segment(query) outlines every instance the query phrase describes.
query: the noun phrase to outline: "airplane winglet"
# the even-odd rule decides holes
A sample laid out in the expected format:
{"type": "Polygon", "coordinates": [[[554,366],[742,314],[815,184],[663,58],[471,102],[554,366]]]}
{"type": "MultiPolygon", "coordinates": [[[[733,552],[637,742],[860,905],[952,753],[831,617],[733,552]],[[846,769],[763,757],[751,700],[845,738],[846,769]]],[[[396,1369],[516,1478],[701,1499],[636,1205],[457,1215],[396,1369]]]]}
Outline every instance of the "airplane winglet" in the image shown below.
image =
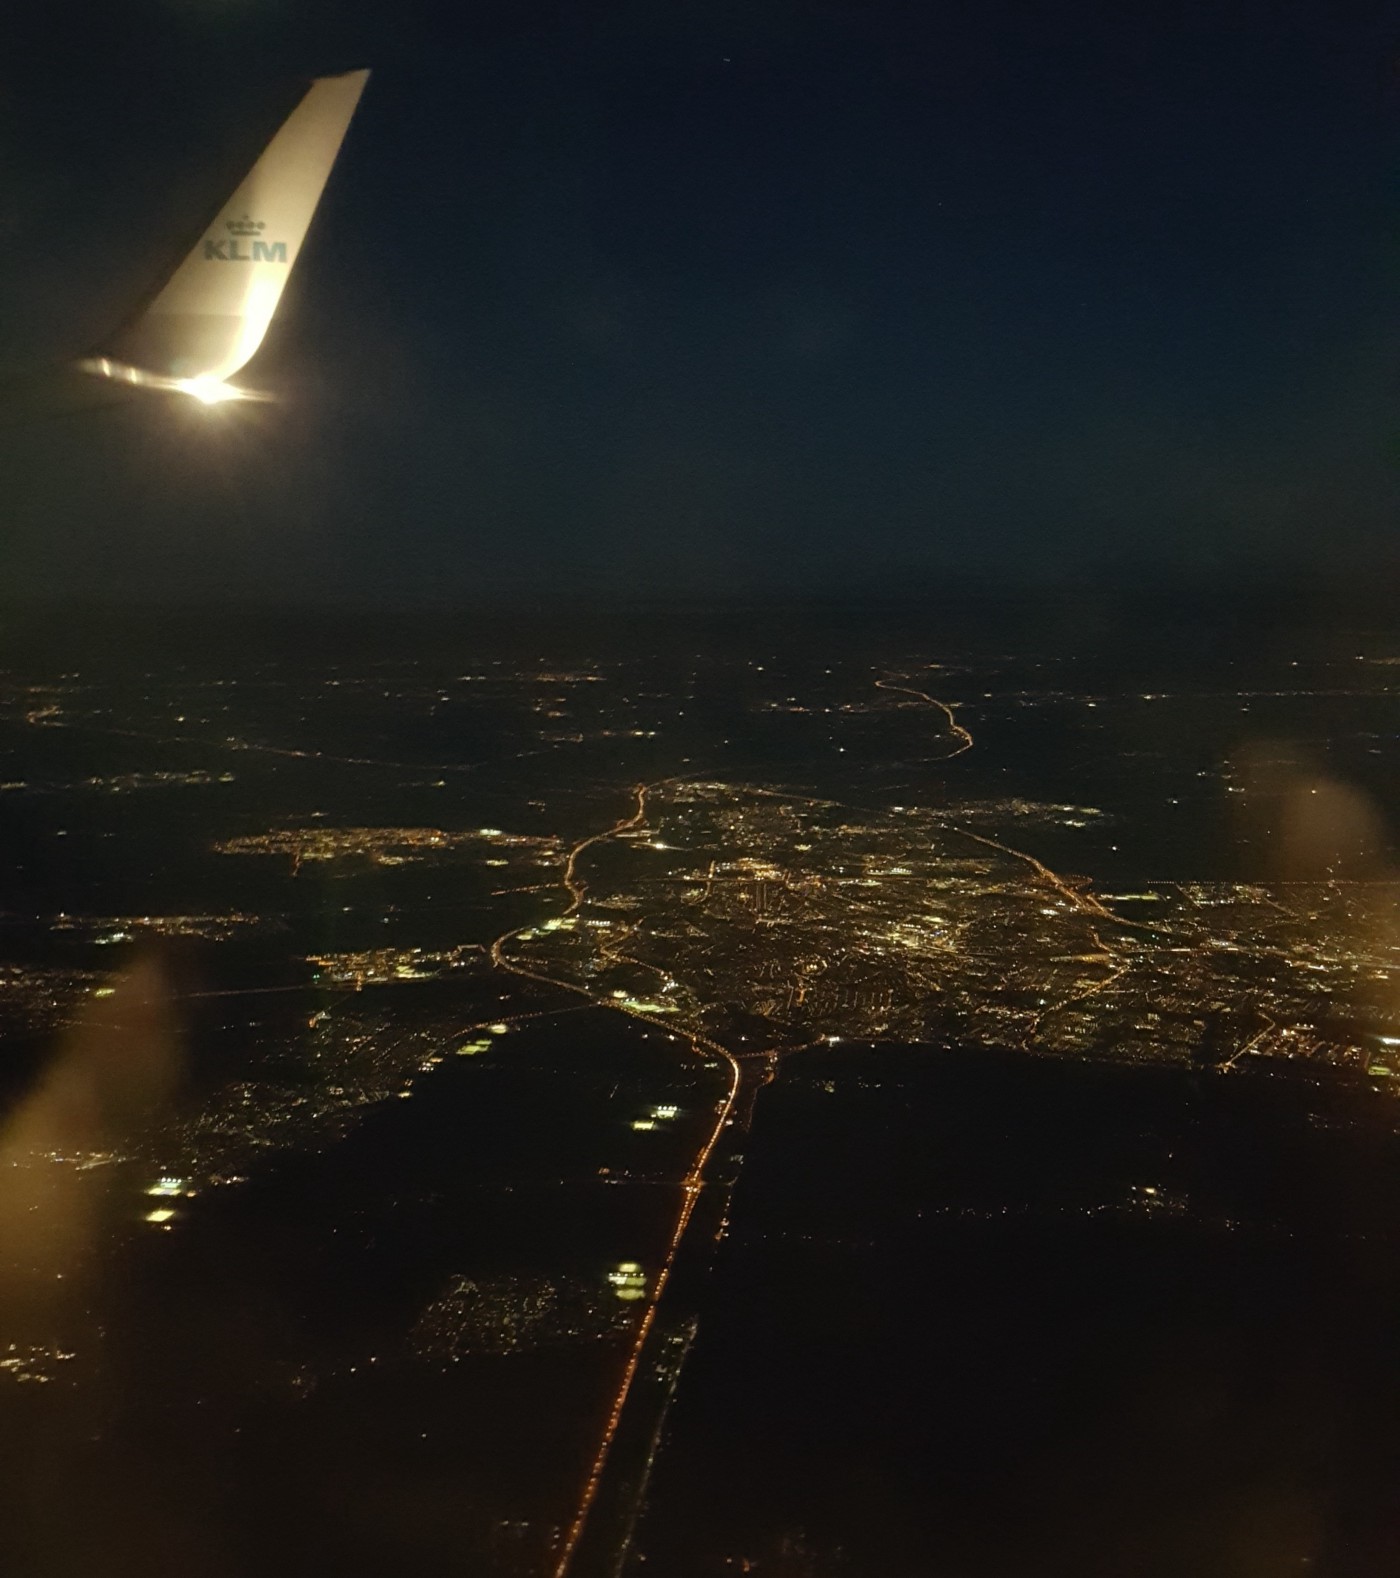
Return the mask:
{"type": "Polygon", "coordinates": [[[206,401],[259,397],[225,382],[243,368],[261,346],[303,245],[309,226],[370,72],[361,70],[317,79],[144,313],[96,354],[79,364],[84,371],[124,384],[184,392],[206,401]]]}

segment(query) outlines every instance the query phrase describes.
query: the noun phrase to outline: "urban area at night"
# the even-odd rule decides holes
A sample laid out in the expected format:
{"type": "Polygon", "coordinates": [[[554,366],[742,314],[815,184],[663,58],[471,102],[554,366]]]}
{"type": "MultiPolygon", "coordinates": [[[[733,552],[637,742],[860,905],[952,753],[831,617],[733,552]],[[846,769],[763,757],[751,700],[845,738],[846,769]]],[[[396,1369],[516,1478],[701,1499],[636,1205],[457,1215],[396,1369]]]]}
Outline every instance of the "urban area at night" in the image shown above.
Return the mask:
{"type": "Polygon", "coordinates": [[[0,11],[0,1578],[1395,1578],[1400,1572],[1400,465],[1397,15],[1370,0],[911,3],[899,0],[602,0],[55,0],[0,11]]]}

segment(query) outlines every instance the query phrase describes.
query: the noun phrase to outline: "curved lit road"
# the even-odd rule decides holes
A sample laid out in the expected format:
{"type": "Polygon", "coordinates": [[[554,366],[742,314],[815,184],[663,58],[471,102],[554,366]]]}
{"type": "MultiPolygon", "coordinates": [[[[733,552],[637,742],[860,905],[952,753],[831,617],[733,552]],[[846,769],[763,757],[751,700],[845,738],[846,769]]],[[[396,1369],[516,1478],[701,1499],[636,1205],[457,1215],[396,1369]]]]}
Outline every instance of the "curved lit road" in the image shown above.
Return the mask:
{"type": "MultiPolygon", "coordinates": [[[[600,1439],[555,1568],[555,1578],[566,1578],[594,1505],[635,1378],[663,1296],[705,1182],[705,1172],[722,1133],[734,1111],[742,1082],[742,1066],[726,1048],[704,1036],[690,1031],[686,1036],[690,1051],[698,1056],[712,1055],[730,1066],[729,1088],[715,1110],[715,1120],[680,1183],[681,1203],[672,1231],[605,1422],[600,1439]]],[[[638,828],[645,824],[648,795],[658,785],[636,785],[634,810],[607,829],[578,841],[567,853],[561,879],[571,898],[564,917],[576,915],[585,900],[587,884],[579,874],[578,860],[591,847],[638,828]]],[[[491,945],[490,956],[496,966],[515,974],[574,992],[602,1006],[652,1024],[650,1016],[630,1009],[610,998],[597,998],[577,984],[546,975],[509,957],[506,946],[522,927],[499,936],[491,945]]]]}

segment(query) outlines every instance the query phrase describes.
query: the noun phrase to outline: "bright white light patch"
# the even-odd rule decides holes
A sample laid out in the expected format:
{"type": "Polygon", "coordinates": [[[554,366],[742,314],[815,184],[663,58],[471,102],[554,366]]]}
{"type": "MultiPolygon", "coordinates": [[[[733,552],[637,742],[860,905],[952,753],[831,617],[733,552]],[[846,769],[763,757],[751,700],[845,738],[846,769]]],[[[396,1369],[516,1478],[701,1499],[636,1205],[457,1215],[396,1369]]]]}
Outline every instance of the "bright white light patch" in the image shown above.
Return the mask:
{"type": "Polygon", "coordinates": [[[179,381],[177,386],[181,392],[188,394],[203,404],[212,405],[245,398],[244,392],[219,380],[206,377],[201,377],[179,381]]]}
{"type": "Polygon", "coordinates": [[[191,378],[171,378],[102,357],[82,361],[77,364],[82,371],[117,382],[164,392],[186,394],[208,406],[233,401],[267,401],[272,397],[262,392],[237,387],[210,375],[203,375],[191,378]]]}
{"type": "Polygon", "coordinates": [[[623,1301],[633,1301],[646,1297],[647,1277],[639,1263],[627,1261],[619,1263],[617,1267],[608,1273],[607,1280],[612,1285],[614,1296],[623,1301]]]}

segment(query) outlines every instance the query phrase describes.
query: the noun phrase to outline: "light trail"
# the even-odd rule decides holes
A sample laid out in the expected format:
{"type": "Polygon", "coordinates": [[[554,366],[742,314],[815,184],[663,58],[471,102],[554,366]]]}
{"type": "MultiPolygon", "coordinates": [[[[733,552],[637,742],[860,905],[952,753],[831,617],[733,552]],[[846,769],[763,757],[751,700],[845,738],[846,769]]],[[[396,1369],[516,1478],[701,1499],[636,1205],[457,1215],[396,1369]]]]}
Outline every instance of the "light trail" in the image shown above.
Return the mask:
{"type": "Polygon", "coordinates": [[[584,839],[574,845],[568,853],[561,879],[571,896],[571,903],[564,913],[566,917],[576,914],[583,903],[588,885],[577,878],[577,863],[580,856],[590,847],[638,828],[645,822],[647,801],[652,785],[638,784],[634,789],[636,808],[631,816],[620,820],[607,829],[584,839]]]}
{"type": "MultiPolygon", "coordinates": [[[[1028,865],[1038,878],[1082,913],[1119,926],[1154,932],[1155,928],[1148,924],[1124,919],[1110,910],[1092,894],[1072,885],[1033,855],[959,826],[954,830],[962,836],[1017,859],[1028,865]]],[[[1036,1016],[1020,1043],[1023,1050],[1029,1050],[1047,1018],[1104,991],[1128,973],[1132,962],[1105,941],[1097,928],[1090,925],[1090,936],[1110,967],[1110,972],[1103,979],[1069,995],[1036,1016]]]]}
{"type": "Polygon", "coordinates": [[[1259,1011],[1267,1021],[1266,1025],[1240,1047],[1226,1060],[1218,1065],[1218,1072],[1230,1072],[1238,1060],[1249,1053],[1271,1032],[1278,1029],[1278,1023],[1261,1008],[1259,1011]]]}
{"type": "MultiPolygon", "coordinates": [[[[953,826],[952,830],[985,846],[1011,856],[1029,865],[1037,877],[1057,892],[1076,908],[1113,923],[1150,931],[1156,929],[1144,923],[1126,920],[1111,911],[1091,894],[1075,888],[1033,855],[962,827],[953,826]]],[[[958,723],[951,705],[911,686],[892,683],[889,679],[876,679],[874,683],[876,687],[915,696],[943,713],[950,729],[960,741],[959,747],[945,761],[974,747],[975,741],[970,732],[958,723]]]]}
{"type": "Polygon", "coordinates": [[[1110,910],[1092,894],[1076,888],[1033,855],[962,827],[952,827],[959,835],[1022,861],[1032,869],[1037,878],[1053,889],[1077,909],[1117,925],[1130,926],[1150,931],[1156,929],[1144,923],[1125,920],[1110,910]]]}
{"type": "Polygon", "coordinates": [[[1103,992],[1128,973],[1131,967],[1130,961],[1115,952],[1105,943],[1096,929],[1091,926],[1090,934],[1103,959],[1110,967],[1110,973],[1100,980],[1063,998],[1037,1015],[1023,1036],[1020,1044],[1022,1050],[1029,1051],[1033,1043],[1038,1039],[1041,1027],[1052,1016],[1103,992]]]}
{"type": "MultiPolygon", "coordinates": [[[[951,830],[970,840],[1020,861],[1030,868],[1034,876],[1081,913],[1112,924],[1153,933],[1158,929],[1147,923],[1125,919],[1112,911],[1092,893],[1073,885],[1032,854],[965,828],[950,825],[951,830]]],[[[1096,926],[1090,926],[1090,936],[1109,968],[1109,973],[1099,980],[1069,995],[1037,1015],[1022,1039],[1022,1048],[1028,1051],[1047,1018],[1103,992],[1130,971],[1131,961],[1105,941],[1096,926]]],[[[888,678],[874,681],[877,687],[918,697],[944,714],[950,729],[963,742],[945,760],[971,749],[974,743],[972,734],[958,723],[952,706],[911,686],[892,683],[888,678]]]]}
{"type": "Polygon", "coordinates": [[[949,760],[973,748],[975,741],[970,732],[958,722],[952,705],[908,685],[895,684],[886,679],[874,680],[875,687],[911,695],[940,710],[945,715],[950,733],[959,741],[958,747],[942,760],[949,760]]]}
{"type": "MultiPolygon", "coordinates": [[[[691,1051],[698,1056],[710,1054],[730,1065],[729,1087],[716,1108],[716,1120],[681,1181],[682,1203],[604,1425],[603,1432],[555,1567],[554,1578],[567,1578],[599,1491],[611,1451],[667,1285],[703,1187],[706,1168],[737,1103],[744,1076],[740,1062],[723,1046],[698,1032],[682,1032],[691,1051]]],[[[582,839],[568,851],[560,878],[571,899],[563,917],[575,916],[585,901],[588,883],[579,875],[578,862],[588,849],[644,825],[651,790],[677,780],[668,778],[654,785],[636,785],[634,810],[605,830],[582,839]]],[[[517,928],[498,937],[489,948],[493,964],[512,973],[579,994],[597,1006],[624,1013],[652,1027],[654,1018],[611,999],[598,998],[585,987],[544,974],[506,956],[506,946],[523,928],[517,928]]]]}
{"type": "Polygon", "coordinates": [[[697,1036],[688,1038],[698,1056],[702,1046],[725,1059],[731,1066],[730,1087],[718,1109],[715,1125],[682,1182],[683,1204],[612,1406],[580,1503],[554,1570],[554,1578],[566,1578],[596,1498],[630,1390],[641,1363],[643,1352],[683,1239],[702,1190],[705,1168],[737,1101],[743,1072],[738,1061],[717,1043],[697,1036]]]}
{"type": "MultiPolygon", "coordinates": [[[[1081,913],[1112,924],[1153,932],[1155,928],[1146,923],[1127,920],[1113,912],[1092,894],[1074,886],[1032,854],[950,822],[948,830],[1026,864],[1034,876],[1081,913]]],[[[1130,970],[1130,961],[1104,941],[1096,927],[1089,928],[1094,944],[1110,968],[1106,977],[1077,991],[1037,1015],[1022,1040],[1022,1048],[1028,1049],[1046,1018],[1076,1003],[1101,993],[1130,970]]],[[[958,742],[957,748],[941,759],[947,761],[972,749],[976,743],[971,732],[958,722],[953,705],[911,685],[898,683],[890,676],[873,681],[876,688],[909,695],[942,712],[950,732],[958,742]]],[[[807,804],[835,803],[806,800],[807,804]]]]}

